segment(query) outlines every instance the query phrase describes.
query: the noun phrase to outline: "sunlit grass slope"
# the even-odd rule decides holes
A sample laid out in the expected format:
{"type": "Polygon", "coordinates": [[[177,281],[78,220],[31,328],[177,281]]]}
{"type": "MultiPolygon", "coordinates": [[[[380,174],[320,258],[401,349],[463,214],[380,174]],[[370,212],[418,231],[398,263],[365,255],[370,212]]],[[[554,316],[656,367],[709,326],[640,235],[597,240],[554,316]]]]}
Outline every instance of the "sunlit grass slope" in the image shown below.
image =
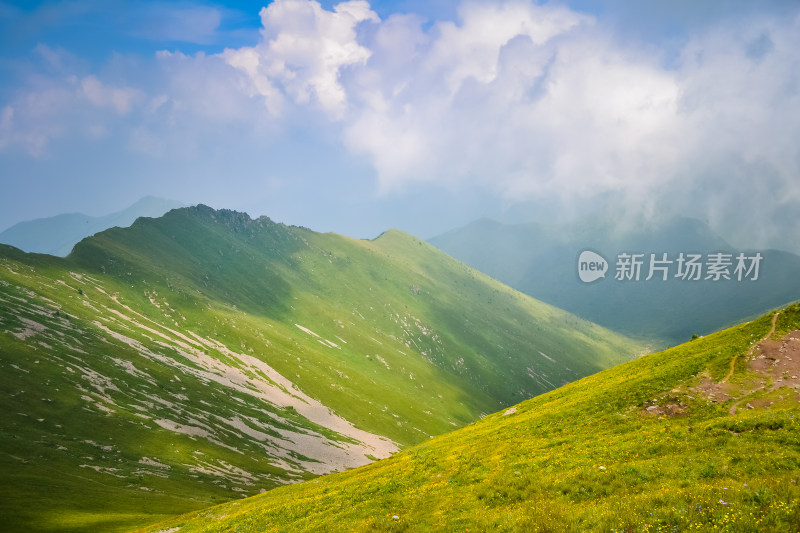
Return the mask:
{"type": "MultiPolygon", "coordinates": [[[[182,532],[345,531],[613,531],[636,532],[679,531],[800,532],[800,434],[797,375],[772,378],[753,369],[754,344],[770,332],[773,316],[769,316],[595,374],[487,417],[467,427],[420,444],[368,466],[271,491],[265,494],[198,512],[145,530],[182,532]],[[746,407],[730,414],[736,404],[746,407]]],[[[772,339],[782,339],[787,332],[800,328],[800,307],[794,306],[780,312],[772,339]]],[[[778,352],[784,353],[797,340],[786,340],[778,352]]]]}
{"type": "Polygon", "coordinates": [[[456,261],[410,235],[391,230],[373,241],[355,240],[200,206],[172,211],[160,219],[140,219],[130,228],[108,230],[81,242],[67,259],[22,253],[8,246],[0,249],[0,531],[121,531],[202,507],[360,465],[477,420],[481,416],[633,357],[642,348],[628,339],[522,295],[456,261]]]}

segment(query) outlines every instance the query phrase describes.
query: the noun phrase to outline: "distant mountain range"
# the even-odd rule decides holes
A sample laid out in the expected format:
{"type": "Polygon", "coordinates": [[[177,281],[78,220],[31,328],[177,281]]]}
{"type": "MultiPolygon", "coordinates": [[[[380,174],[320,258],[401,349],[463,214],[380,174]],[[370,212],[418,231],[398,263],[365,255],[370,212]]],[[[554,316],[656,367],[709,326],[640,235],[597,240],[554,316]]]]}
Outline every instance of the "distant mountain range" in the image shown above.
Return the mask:
{"type": "Polygon", "coordinates": [[[390,229],[372,242],[317,232],[235,212],[201,206],[173,210],[159,218],[140,218],[129,228],[111,228],[79,242],[67,258],[26,253],[0,244],[0,494],[0,531],[123,531],[217,503],[375,461],[405,447],[477,421],[480,417],[632,358],[644,351],[641,344],[518,292],[461,263],[411,235],[390,229]]]}
{"type": "Polygon", "coordinates": [[[736,250],[715,234],[701,221],[685,218],[672,219],[659,225],[620,229],[611,220],[599,218],[572,225],[506,224],[483,219],[431,239],[433,245],[469,265],[533,297],[624,334],[653,342],[657,346],[674,345],[689,339],[694,334],[707,334],[800,298],[800,257],[790,253],[772,250],[736,250]],[[606,276],[591,283],[583,283],[578,275],[578,257],[583,250],[595,251],[608,262],[606,276]],[[619,261],[626,254],[643,262],[639,279],[616,279],[619,261]],[[679,259],[698,255],[703,268],[699,280],[679,277],[679,259]],[[718,252],[731,263],[726,269],[729,279],[707,279],[709,263],[718,252]],[[756,253],[760,254],[757,280],[753,281],[754,271],[738,280],[735,270],[740,252],[747,260],[744,265],[749,268],[756,253]],[[648,281],[651,253],[664,270],[654,269],[652,278],[648,281]]]}
{"type": "Polygon", "coordinates": [[[175,208],[183,206],[178,202],[155,197],[147,196],[122,211],[99,217],[94,217],[78,213],[65,214],[18,223],[0,233],[0,243],[7,244],[28,252],[47,254],[63,257],[67,256],[79,241],[96,233],[112,227],[129,227],[138,217],[158,217],[175,208]]]}

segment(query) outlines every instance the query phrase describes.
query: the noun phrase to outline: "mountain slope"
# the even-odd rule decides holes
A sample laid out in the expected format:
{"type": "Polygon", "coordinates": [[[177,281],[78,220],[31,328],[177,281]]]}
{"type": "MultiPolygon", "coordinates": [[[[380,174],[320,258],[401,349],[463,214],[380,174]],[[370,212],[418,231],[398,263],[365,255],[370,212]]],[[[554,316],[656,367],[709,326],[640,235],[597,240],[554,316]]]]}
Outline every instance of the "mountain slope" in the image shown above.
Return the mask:
{"type": "Polygon", "coordinates": [[[800,520],[800,395],[800,306],[793,307],[659,353],[648,355],[577,381],[365,467],[276,490],[249,499],[203,510],[144,530],[192,532],[245,531],[662,531],[797,531],[800,520]]]}
{"type": "Polygon", "coordinates": [[[124,227],[130,226],[138,217],[159,217],[171,209],[182,206],[179,202],[149,196],[141,199],[131,206],[121,211],[100,217],[94,217],[78,213],[65,214],[18,223],[0,233],[0,243],[4,243],[28,252],[47,254],[64,257],[69,254],[75,244],[86,237],[115,226],[124,227]]]}
{"type": "Polygon", "coordinates": [[[199,207],[175,210],[158,219],[140,219],[129,228],[113,228],[80,242],[66,259],[24,253],[0,246],[0,387],[6,419],[0,434],[3,528],[34,530],[115,530],[288,483],[363,464],[478,419],[483,415],[632,357],[641,348],[632,341],[525,296],[469,268],[410,235],[392,230],[369,242],[277,224],[264,217],[254,220],[244,214],[199,207]]]}
{"type": "Polygon", "coordinates": [[[647,282],[650,253],[659,258],[665,253],[675,262],[680,253],[707,255],[719,252],[730,253],[734,259],[740,251],[750,256],[755,252],[734,249],[700,221],[692,219],[674,219],[654,227],[644,226],[631,229],[618,229],[613,221],[600,218],[573,225],[546,226],[532,223],[508,225],[484,219],[431,239],[435,246],[471,266],[529,295],[616,331],[664,346],[678,344],[690,338],[693,333],[707,334],[763,313],[772,308],[800,299],[800,282],[796,274],[800,269],[800,256],[773,250],[762,250],[758,280],[689,280],[676,278],[677,264],[673,262],[667,281],[662,280],[659,272],[647,282]],[[580,281],[577,274],[577,256],[586,248],[598,252],[609,262],[605,278],[588,284],[580,281]],[[615,280],[617,256],[622,253],[641,253],[645,262],[639,281],[615,280]]]}

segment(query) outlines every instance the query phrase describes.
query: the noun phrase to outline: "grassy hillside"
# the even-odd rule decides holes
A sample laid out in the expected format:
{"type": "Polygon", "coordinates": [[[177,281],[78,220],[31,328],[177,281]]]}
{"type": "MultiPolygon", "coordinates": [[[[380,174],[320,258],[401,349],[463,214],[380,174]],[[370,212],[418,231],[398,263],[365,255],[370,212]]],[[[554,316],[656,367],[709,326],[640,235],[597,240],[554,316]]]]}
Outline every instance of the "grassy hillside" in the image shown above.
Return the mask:
{"type": "Polygon", "coordinates": [[[693,333],[704,335],[735,324],[800,299],[800,257],[790,253],[762,249],[758,280],[689,280],[676,279],[677,265],[673,262],[667,281],[658,273],[647,282],[650,253],[660,259],[665,252],[674,262],[680,253],[698,253],[705,259],[707,254],[725,252],[735,257],[740,252],[713,233],[707,225],[698,220],[681,218],[665,221],[656,226],[619,228],[617,218],[600,218],[573,225],[504,224],[484,219],[431,239],[432,244],[469,265],[535,298],[609,328],[662,347],[673,346],[689,340],[693,333]],[[586,285],[577,276],[577,257],[586,248],[602,254],[610,264],[605,278],[586,285]],[[615,279],[617,255],[624,252],[645,254],[640,281],[620,281],[615,279]]]}
{"type": "Polygon", "coordinates": [[[172,211],[160,219],[140,219],[129,229],[112,229],[80,242],[66,259],[24,253],[9,247],[0,247],[0,386],[3,422],[0,428],[0,497],[1,529],[12,531],[114,531],[369,462],[469,423],[484,415],[627,359],[642,349],[634,342],[523,295],[467,267],[410,235],[391,230],[372,242],[355,240],[200,206],[172,211]]]}
{"type": "Polygon", "coordinates": [[[143,530],[187,533],[234,531],[613,531],[636,532],[677,531],[800,532],[800,396],[800,306],[793,307],[659,353],[648,355],[567,385],[365,467],[282,488],[249,499],[215,507],[143,530]]]}

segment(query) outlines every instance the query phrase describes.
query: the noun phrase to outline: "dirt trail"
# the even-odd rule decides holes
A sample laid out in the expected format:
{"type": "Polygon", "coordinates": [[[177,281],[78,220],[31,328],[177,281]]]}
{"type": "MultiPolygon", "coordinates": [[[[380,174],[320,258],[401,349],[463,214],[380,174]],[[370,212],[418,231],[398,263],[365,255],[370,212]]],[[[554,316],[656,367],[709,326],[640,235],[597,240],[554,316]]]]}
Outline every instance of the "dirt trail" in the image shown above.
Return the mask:
{"type": "MultiPolygon", "coordinates": [[[[769,339],[775,331],[777,319],[781,311],[777,311],[773,316],[771,330],[759,341],[753,344],[747,354],[745,358],[749,360],[752,356],[757,347],[760,343],[769,339]]],[[[736,356],[731,360],[729,373],[718,383],[725,383],[731,378],[733,374],[736,361],[738,356],[736,356]]]]}
{"type": "MultiPolygon", "coordinates": [[[[777,319],[781,311],[777,311],[773,316],[771,330],[758,342],[752,345],[746,356],[746,360],[751,360],[754,353],[760,344],[768,340],[775,332],[777,319]]],[[[742,398],[731,406],[729,410],[729,415],[735,415],[738,407],[746,398],[742,398]]],[[[731,362],[730,371],[720,383],[728,382],[726,381],[732,376],[736,359],[735,356],[731,362]]]]}

